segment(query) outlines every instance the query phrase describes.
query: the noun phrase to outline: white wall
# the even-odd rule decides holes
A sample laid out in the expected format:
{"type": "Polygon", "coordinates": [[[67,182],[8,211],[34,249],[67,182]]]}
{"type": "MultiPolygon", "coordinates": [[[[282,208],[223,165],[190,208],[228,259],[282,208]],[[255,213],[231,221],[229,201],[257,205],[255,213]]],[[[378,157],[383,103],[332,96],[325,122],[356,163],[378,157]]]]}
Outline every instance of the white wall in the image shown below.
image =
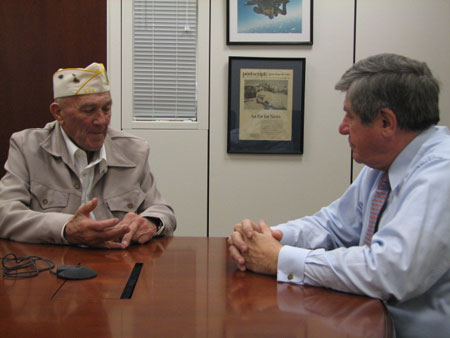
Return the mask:
{"type": "MultiPolygon", "coordinates": [[[[200,15],[211,22],[209,34],[203,34],[200,42],[210,53],[209,64],[204,62],[200,64],[201,85],[208,87],[204,79],[209,79],[209,94],[208,127],[197,130],[130,130],[151,143],[151,167],[156,176],[161,192],[175,208],[179,224],[175,236],[205,236],[209,232],[209,236],[228,236],[235,223],[246,217],[254,219],[264,218],[270,225],[309,214],[338,197],[350,182],[351,160],[346,138],[340,135],[337,128],[343,116],[342,105],[344,94],[334,91],[334,85],[345,70],[351,66],[353,60],[354,0],[314,0],[313,32],[314,40],[313,46],[226,46],[226,0],[199,0],[200,15]],[[304,141],[304,155],[259,155],[227,154],[228,56],[281,57],[306,57],[304,141]]],[[[450,0],[357,0],[356,60],[381,52],[395,52],[426,61],[442,84],[441,101],[441,124],[450,125],[450,0]]],[[[114,114],[120,116],[121,89],[122,63],[120,49],[120,11],[117,7],[132,0],[109,0],[109,21],[108,62],[115,106],[114,114]]],[[[113,126],[121,127],[120,117],[114,119],[113,126]]]]}
{"type": "Polygon", "coordinates": [[[286,220],[313,213],[321,206],[337,198],[350,181],[350,156],[346,139],[338,134],[338,125],[343,116],[342,105],[343,95],[333,89],[342,72],[352,65],[353,23],[353,0],[321,0],[314,3],[313,46],[226,46],[226,8],[225,1],[211,1],[211,21],[215,23],[211,29],[211,66],[212,72],[211,91],[210,128],[211,137],[210,150],[210,212],[209,223],[211,236],[228,236],[235,223],[246,217],[256,220],[263,218],[270,224],[277,224],[286,220]],[[228,62],[228,56],[283,57],[306,57],[304,140],[304,155],[256,155],[226,154],[228,62]]]}

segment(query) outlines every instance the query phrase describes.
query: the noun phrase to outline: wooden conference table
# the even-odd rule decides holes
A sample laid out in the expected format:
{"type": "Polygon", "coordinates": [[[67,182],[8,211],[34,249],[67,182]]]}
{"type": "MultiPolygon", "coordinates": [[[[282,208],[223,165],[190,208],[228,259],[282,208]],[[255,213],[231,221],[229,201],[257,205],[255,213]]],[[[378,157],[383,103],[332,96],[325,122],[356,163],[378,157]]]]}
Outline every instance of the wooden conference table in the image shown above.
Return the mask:
{"type": "Polygon", "coordinates": [[[12,280],[1,277],[0,298],[0,337],[236,337],[391,337],[392,325],[386,310],[380,301],[319,288],[278,283],[274,277],[238,271],[229,258],[225,238],[174,237],[157,239],[146,245],[133,246],[125,250],[101,250],[62,246],[24,244],[0,239],[0,256],[12,252],[19,256],[37,255],[52,260],[56,266],[80,264],[94,269],[99,275],[95,278],[81,281],[63,280],[46,271],[33,278],[12,280]],[[143,264],[133,292],[127,299],[121,299],[136,263],[143,264]]]}

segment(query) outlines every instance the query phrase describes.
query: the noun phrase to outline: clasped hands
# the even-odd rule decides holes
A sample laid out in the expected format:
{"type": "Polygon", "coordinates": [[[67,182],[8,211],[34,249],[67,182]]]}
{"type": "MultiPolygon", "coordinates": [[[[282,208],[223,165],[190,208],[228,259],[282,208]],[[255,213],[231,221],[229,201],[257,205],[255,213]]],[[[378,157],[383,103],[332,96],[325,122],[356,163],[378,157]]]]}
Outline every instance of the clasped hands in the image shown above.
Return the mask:
{"type": "Polygon", "coordinates": [[[240,223],[235,225],[233,233],[228,238],[229,251],[232,258],[237,265],[240,271],[244,271],[248,269],[255,272],[272,275],[276,275],[277,271],[278,256],[282,246],[280,242],[283,235],[280,230],[271,230],[269,226],[262,219],[256,224],[249,219],[245,219],[240,223]]]}
{"type": "Polygon", "coordinates": [[[97,197],[80,206],[73,216],[66,224],[64,235],[67,241],[72,244],[79,244],[94,247],[113,249],[125,249],[132,243],[137,243],[141,244],[147,242],[155,235],[157,228],[155,224],[144,218],[134,213],[127,213],[122,220],[115,218],[100,221],[90,218],[90,213],[94,210],[98,203],[97,197]]]}

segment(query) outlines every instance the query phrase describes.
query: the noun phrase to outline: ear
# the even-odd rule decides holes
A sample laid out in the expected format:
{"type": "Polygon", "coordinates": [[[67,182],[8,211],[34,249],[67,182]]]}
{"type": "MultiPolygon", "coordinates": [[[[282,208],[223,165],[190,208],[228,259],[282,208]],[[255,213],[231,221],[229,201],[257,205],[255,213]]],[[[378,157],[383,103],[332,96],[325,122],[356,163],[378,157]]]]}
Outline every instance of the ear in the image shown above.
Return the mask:
{"type": "Polygon", "coordinates": [[[62,110],[59,104],[55,102],[54,102],[50,104],[50,110],[51,114],[55,120],[56,120],[61,124],[63,120],[62,111],[62,110]]]}
{"type": "Polygon", "coordinates": [[[389,137],[391,136],[397,131],[398,125],[397,119],[395,114],[391,109],[387,108],[383,108],[379,110],[379,115],[381,127],[382,132],[384,136],[389,137]]]}

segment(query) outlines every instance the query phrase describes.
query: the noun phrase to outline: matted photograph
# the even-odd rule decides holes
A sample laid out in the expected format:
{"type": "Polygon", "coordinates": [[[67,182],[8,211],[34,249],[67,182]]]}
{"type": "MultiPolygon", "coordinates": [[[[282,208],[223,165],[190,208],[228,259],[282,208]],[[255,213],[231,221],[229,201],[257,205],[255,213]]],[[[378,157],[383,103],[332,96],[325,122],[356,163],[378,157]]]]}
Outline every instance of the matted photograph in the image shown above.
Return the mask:
{"type": "Polygon", "coordinates": [[[305,72],[305,58],[269,58],[229,57],[228,128],[228,135],[227,150],[230,153],[303,154],[304,90],[305,72]]]}
{"type": "Polygon", "coordinates": [[[227,0],[227,44],[299,44],[312,45],[313,11],[313,0],[227,0]]]}

